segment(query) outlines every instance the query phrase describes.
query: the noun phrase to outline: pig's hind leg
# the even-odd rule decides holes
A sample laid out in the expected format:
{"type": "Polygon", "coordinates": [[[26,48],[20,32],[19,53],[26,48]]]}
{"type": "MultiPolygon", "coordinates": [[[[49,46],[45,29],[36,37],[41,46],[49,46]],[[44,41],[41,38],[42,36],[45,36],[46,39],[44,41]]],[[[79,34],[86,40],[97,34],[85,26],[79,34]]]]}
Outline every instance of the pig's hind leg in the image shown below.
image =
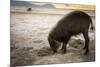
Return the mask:
{"type": "Polygon", "coordinates": [[[89,53],[89,40],[88,31],[84,31],[86,32],[83,32],[83,35],[85,39],[85,45],[83,49],[87,50],[85,52],[85,54],[87,54],[89,53]]]}

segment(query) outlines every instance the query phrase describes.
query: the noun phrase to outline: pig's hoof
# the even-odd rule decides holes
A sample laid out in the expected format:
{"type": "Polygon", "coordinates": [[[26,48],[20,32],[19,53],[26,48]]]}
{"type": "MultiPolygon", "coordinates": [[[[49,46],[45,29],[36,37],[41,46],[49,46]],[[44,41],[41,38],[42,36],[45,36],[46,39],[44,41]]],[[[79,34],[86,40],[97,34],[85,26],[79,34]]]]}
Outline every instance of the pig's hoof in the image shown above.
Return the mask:
{"type": "Polygon", "coordinates": [[[89,55],[89,51],[87,49],[84,54],[85,55],[89,55]]]}
{"type": "Polygon", "coordinates": [[[63,51],[62,54],[66,54],[66,51],[63,51]]]}

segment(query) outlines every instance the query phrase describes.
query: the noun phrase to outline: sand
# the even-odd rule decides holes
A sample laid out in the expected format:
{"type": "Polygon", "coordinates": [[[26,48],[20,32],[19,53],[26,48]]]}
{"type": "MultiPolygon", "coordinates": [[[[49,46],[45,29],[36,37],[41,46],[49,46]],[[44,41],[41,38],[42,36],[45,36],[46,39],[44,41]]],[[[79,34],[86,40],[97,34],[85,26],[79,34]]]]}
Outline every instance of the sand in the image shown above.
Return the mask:
{"type": "Polygon", "coordinates": [[[10,25],[11,29],[11,65],[23,66],[24,65],[36,65],[51,64],[68,63],[73,63],[86,62],[90,62],[95,61],[95,32],[89,32],[90,43],[89,46],[90,51],[88,55],[84,55],[84,50],[82,49],[84,46],[84,39],[82,35],[81,34],[77,36],[71,38],[69,42],[67,48],[66,46],[67,50],[67,51],[64,55],[59,49],[58,53],[54,54],[51,49],[50,47],[47,39],[48,35],[49,32],[52,28],[63,15],[47,14],[43,14],[27,13],[28,14],[24,13],[19,13],[15,12],[13,13],[12,11],[11,16],[11,27],[10,25]]]}

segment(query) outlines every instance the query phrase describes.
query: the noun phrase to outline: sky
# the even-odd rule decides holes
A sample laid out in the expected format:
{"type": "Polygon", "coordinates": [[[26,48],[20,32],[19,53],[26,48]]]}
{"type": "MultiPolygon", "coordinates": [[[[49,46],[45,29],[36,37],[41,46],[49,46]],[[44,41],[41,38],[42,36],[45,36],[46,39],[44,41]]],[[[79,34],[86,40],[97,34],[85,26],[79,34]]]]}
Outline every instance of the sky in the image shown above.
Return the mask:
{"type": "Polygon", "coordinates": [[[79,4],[84,4],[91,5],[95,5],[97,3],[95,1],[97,0],[11,0],[14,1],[31,1],[44,2],[48,2],[61,3],[66,3],[79,4]]]}

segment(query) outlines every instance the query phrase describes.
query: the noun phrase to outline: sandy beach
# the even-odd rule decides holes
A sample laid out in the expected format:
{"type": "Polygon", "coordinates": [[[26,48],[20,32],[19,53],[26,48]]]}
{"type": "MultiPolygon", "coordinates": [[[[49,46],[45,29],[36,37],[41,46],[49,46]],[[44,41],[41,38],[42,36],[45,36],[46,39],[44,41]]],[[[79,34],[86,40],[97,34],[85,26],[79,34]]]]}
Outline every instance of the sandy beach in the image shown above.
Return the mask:
{"type": "Polygon", "coordinates": [[[55,25],[59,19],[60,19],[65,15],[59,14],[60,15],[54,14],[34,13],[23,13],[15,12],[11,12],[11,26],[10,24],[11,30],[10,29],[11,35],[11,65],[17,65],[21,66],[26,65],[35,65],[52,64],[67,63],[71,63],[86,62],[90,62],[95,61],[95,32],[89,32],[90,43],[89,47],[90,51],[89,55],[84,56],[84,50],[82,49],[84,46],[84,39],[82,35],[81,34],[77,36],[71,38],[69,42],[67,48],[66,46],[67,50],[66,54],[62,54],[60,50],[57,52],[59,53],[53,54],[52,50],[51,50],[47,39],[49,32],[55,25]]]}

